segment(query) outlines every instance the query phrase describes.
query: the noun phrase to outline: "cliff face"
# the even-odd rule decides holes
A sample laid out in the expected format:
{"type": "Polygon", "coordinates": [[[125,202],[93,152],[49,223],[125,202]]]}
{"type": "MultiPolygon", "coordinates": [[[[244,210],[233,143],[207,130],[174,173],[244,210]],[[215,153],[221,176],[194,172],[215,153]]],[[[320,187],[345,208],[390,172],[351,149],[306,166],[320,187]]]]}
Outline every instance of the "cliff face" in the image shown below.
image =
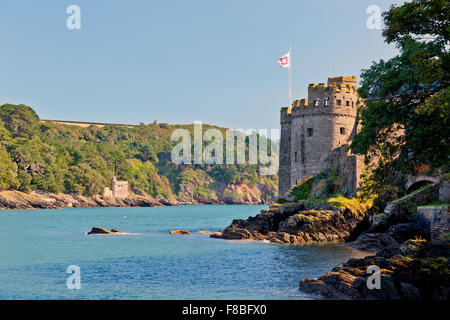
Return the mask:
{"type": "Polygon", "coordinates": [[[174,196],[178,201],[188,203],[223,204],[264,204],[273,202],[277,193],[277,177],[254,176],[250,179],[246,179],[239,181],[225,182],[229,179],[218,179],[213,177],[205,170],[190,168],[185,168],[181,173],[174,187],[174,196]]]}
{"type": "Polygon", "coordinates": [[[183,185],[181,187],[177,197],[181,202],[192,203],[215,204],[265,204],[274,201],[274,193],[275,195],[274,186],[275,185],[262,181],[254,184],[230,184],[228,185],[211,183],[203,186],[183,185]]]}
{"type": "Polygon", "coordinates": [[[214,235],[223,239],[246,239],[267,240],[272,242],[289,243],[316,242],[322,242],[331,241],[336,242],[353,240],[364,229],[368,221],[367,206],[354,199],[336,198],[332,199],[317,201],[302,201],[285,205],[274,204],[269,210],[261,210],[261,213],[253,217],[246,219],[233,220],[230,226],[224,229],[220,236],[214,235]]]}

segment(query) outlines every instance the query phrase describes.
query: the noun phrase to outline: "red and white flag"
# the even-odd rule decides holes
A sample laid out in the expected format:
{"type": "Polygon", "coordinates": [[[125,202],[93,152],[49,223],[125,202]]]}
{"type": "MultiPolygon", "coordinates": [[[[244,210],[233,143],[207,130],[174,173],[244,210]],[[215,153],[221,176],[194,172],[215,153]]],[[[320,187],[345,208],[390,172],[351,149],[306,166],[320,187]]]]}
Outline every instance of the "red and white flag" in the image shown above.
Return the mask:
{"type": "Polygon", "coordinates": [[[280,57],[278,61],[281,67],[286,68],[288,68],[290,65],[290,54],[289,52],[287,53],[281,57],[280,57]]]}

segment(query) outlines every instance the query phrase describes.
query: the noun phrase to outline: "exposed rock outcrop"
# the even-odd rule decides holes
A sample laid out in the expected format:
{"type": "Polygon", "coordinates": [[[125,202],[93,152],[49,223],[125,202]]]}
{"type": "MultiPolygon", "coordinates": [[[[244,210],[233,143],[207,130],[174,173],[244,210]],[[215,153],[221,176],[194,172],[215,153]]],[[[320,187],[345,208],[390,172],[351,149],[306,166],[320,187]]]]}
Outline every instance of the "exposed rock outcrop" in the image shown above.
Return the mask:
{"type": "Polygon", "coordinates": [[[219,237],[223,239],[243,239],[266,240],[273,242],[286,243],[319,242],[333,241],[332,242],[353,240],[364,228],[367,225],[368,219],[367,211],[368,207],[354,199],[338,198],[319,201],[303,201],[295,203],[290,203],[286,205],[272,205],[269,210],[261,210],[261,213],[252,218],[233,220],[232,224],[223,230],[219,237]]]}
{"type": "Polygon", "coordinates": [[[24,209],[43,208],[48,209],[72,207],[146,207],[169,206],[184,204],[258,204],[266,202],[270,190],[265,190],[263,185],[251,188],[245,185],[230,186],[227,192],[220,193],[212,198],[192,197],[188,193],[180,200],[171,200],[160,198],[155,199],[130,193],[127,198],[120,198],[108,197],[97,195],[91,197],[75,194],[56,194],[37,190],[31,193],[26,193],[14,190],[8,190],[0,191],[0,209],[24,209]],[[234,194],[234,197],[229,196],[234,194]]]}
{"type": "Polygon", "coordinates": [[[185,230],[173,230],[168,233],[173,234],[188,235],[192,234],[189,231],[185,230]]]}
{"type": "Polygon", "coordinates": [[[87,233],[88,235],[95,234],[109,234],[112,232],[108,230],[103,228],[98,227],[94,227],[87,233]]]}
{"type": "Polygon", "coordinates": [[[398,245],[409,239],[418,237],[426,239],[430,239],[429,228],[426,221],[416,214],[416,207],[438,197],[439,193],[439,186],[435,184],[427,188],[419,190],[413,193],[392,202],[387,205],[383,213],[370,217],[370,228],[361,235],[352,245],[355,249],[370,251],[377,251],[392,245],[398,245]]]}
{"type": "Polygon", "coordinates": [[[449,260],[450,246],[446,244],[432,244],[424,240],[409,240],[399,246],[391,246],[380,251],[374,255],[367,256],[362,259],[352,259],[326,273],[317,279],[306,278],[300,281],[300,290],[311,293],[318,293],[327,298],[349,300],[347,299],[389,300],[413,300],[426,299],[449,300],[450,278],[449,260]],[[380,267],[380,287],[370,289],[367,284],[372,272],[367,272],[369,267],[374,265],[380,267]]]}
{"type": "MultiPolygon", "coordinates": [[[[423,299],[448,300],[450,287],[450,242],[445,237],[440,240],[430,237],[432,226],[416,211],[417,206],[431,201],[437,197],[438,191],[436,184],[390,203],[383,212],[370,219],[372,223],[369,229],[362,234],[350,245],[356,249],[377,252],[362,259],[351,259],[342,265],[335,268],[316,279],[305,279],[300,281],[300,289],[306,292],[318,293],[327,298],[336,299],[353,299],[410,300],[423,299]],[[369,267],[374,265],[379,267],[381,284],[379,289],[370,289],[366,282],[372,274],[367,272],[369,267]]],[[[448,219],[448,207],[443,206],[441,211],[437,210],[432,222],[440,221],[447,229],[448,219]]]]}
{"type": "Polygon", "coordinates": [[[132,195],[127,198],[111,198],[98,196],[88,197],[75,194],[57,194],[35,191],[37,192],[28,193],[30,194],[12,190],[0,191],[0,209],[21,209],[44,208],[51,209],[55,208],[78,207],[151,207],[167,205],[174,205],[179,204],[176,202],[161,201],[136,195],[132,195]]]}
{"type": "Polygon", "coordinates": [[[97,234],[126,234],[119,230],[115,229],[108,230],[104,228],[96,227],[94,227],[90,230],[92,231],[87,232],[88,235],[97,234]]]}
{"type": "Polygon", "coordinates": [[[217,235],[221,233],[217,232],[214,232],[206,230],[200,230],[196,233],[208,235],[212,236],[213,235],[217,235]]]}

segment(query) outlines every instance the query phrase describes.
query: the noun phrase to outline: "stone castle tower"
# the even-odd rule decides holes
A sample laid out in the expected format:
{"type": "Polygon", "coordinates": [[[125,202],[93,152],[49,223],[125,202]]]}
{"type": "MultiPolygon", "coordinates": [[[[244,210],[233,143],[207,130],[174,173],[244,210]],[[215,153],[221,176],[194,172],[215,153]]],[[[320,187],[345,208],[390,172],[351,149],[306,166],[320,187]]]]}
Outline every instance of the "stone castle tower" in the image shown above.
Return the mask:
{"type": "Polygon", "coordinates": [[[119,181],[114,175],[111,180],[111,190],[109,187],[105,187],[102,193],[103,196],[106,197],[122,198],[126,198],[128,197],[128,193],[129,187],[128,181],[119,181]]]}
{"type": "Polygon", "coordinates": [[[347,195],[354,195],[359,184],[359,177],[361,173],[361,160],[359,156],[352,156],[339,147],[350,143],[358,128],[357,115],[358,106],[363,102],[357,93],[356,82],[356,76],[346,77],[340,77],[328,78],[328,83],[310,84],[308,88],[308,99],[297,100],[293,102],[292,106],[281,109],[281,131],[279,173],[279,197],[286,196],[290,189],[305,178],[327,170],[336,166],[340,174],[345,176],[348,191],[347,195]]]}

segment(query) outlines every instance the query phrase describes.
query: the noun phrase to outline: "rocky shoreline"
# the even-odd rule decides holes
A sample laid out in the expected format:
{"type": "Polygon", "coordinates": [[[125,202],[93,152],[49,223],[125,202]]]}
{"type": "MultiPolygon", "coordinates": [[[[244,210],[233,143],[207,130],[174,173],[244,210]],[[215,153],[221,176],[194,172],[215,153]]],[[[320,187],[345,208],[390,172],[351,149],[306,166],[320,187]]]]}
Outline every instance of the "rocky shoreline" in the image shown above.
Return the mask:
{"type": "Polygon", "coordinates": [[[369,255],[361,259],[352,259],[317,278],[309,278],[301,280],[299,286],[301,291],[318,294],[328,299],[349,300],[420,300],[424,299],[441,300],[448,300],[450,291],[450,270],[449,266],[450,244],[433,244],[425,240],[418,239],[416,240],[408,240],[399,246],[393,245],[381,250],[373,255],[369,255]],[[368,271],[371,266],[377,266],[379,270],[380,282],[379,288],[370,288],[367,284],[373,273],[368,271]]]}
{"type": "MultiPolygon", "coordinates": [[[[437,185],[432,186],[392,202],[385,208],[383,213],[371,217],[371,226],[353,242],[348,244],[352,247],[359,250],[377,252],[362,259],[352,259],[317,278],[304,279],[300,281],[300,290],[310,293],[317,293],[329,299],[400,300],[419,300],[423,299],[438,300],[448,300],[450,296],[450,241],[446,238],[434,239],[430,236],[433,230],[426,218],[417,212],[417,206],[439,196],[439,189],[437,185]],[[376,266],[380,268],[380,289],[368,289],[367,281],[370,275],[368,271],[370,266],[376,266]]],[[[448,206],[447,213],[440,217],[433,217],[433,221],[439,220],[448,227],[448,206]]]]}
{"type": "MultiPolygon", "coordinates": [[[[215,238],[238,240],[262,240],[279,243],[334,242],[342,242],[355,249],[367,252],[367,256],[361,259],[352,259],[317,278],[302,279],[298,289],[308,293],[317,294],[328,299],[357,300],[410,300],[421,299],[448,300],[450,296],[450,243],[448,239],[432,242],[431,234],[432,230],[426,218],[417,214],[417,207],[439,197],[439,186],[436,184],[392,202],[379,214],[375,214],[368,204],[362,203],[355,199],[348,199],[340,197],[326,200],[308,200],[271,205],[269,210],[262,210],[258,216],[235,220],[220,233],[210,235],[215,238]],[[368,271],[372,265],[379,267],[380,289],[369,289],[367,282],[371,275],[368,271]]],[[[447,214],[439,218],[448,226],[448,205],[447,214]]]]}
{"type": "MultiPolygon", "coordinates": [[[[231,204],[219,201],[181,201],[162,199],[156,199],[135,195],[125,198],[111,198],[98,195],[90,197],[74,194],[57,194],[45,192],[35,191],[31,193],[25,193],[13,190],[8,190],[4,191],[0,191],[0,210],[5,209],[56,209],[72,207],[149,207],[170,206],[194,204],[196,205],[207,204],[231,204]]],[[[261,204],[246,201],[242,202],[237,202],[232,204],[261,204]]]]}
{"type": "Polygon", "coordinates": [[[235,220],[219,234],[210,236],[217,238],[237,240],[242,239],[266,240],[271,242],[284,243],[327,242],[334,242],[353,241],[368,225],[368,206],[354,199],[337,198],[320,201],[301,201],[296,203],[280,204],[272,204],[268,210],[261,210],[261,213],[252,218],[235,220]]]}

